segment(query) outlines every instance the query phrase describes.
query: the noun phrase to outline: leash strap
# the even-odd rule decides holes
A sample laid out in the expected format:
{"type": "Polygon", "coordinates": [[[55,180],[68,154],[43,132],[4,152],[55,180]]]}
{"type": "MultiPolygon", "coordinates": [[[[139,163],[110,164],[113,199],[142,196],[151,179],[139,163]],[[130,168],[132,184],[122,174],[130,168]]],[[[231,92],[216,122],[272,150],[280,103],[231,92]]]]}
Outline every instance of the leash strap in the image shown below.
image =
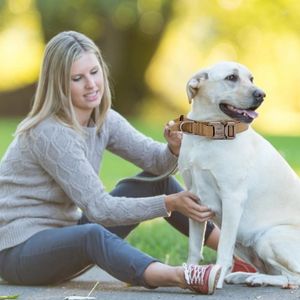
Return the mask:
{"type": "Polygon", "coordinates": [[[247,124],[235,121],[218,121],[204,122],[192,120],[187,118],[182,114],[180,117],[172,121],[176,122],[169,128],[173,131],[182,131],[182,132],[196,135],[203,136],[213,139],[222,139],[220,140],[234,139],[237,133],[243,132],[249,128],[249,125],[247,124]]]}

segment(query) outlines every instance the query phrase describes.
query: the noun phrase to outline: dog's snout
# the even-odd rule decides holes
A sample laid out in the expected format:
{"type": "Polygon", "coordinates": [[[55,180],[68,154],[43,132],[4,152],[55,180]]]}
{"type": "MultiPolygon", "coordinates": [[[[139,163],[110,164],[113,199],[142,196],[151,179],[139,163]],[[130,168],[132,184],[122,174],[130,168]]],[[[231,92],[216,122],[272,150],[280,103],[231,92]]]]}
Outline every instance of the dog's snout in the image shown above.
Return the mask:
{"type": "Polygon", "coordinates": [[[264,97],[267,95],[264,93],[265,92],[259,89],[256,89],[255,91],[254,89],[253,96],[257,102],[261,103],[262,101],[263,103],[264,97]]]}

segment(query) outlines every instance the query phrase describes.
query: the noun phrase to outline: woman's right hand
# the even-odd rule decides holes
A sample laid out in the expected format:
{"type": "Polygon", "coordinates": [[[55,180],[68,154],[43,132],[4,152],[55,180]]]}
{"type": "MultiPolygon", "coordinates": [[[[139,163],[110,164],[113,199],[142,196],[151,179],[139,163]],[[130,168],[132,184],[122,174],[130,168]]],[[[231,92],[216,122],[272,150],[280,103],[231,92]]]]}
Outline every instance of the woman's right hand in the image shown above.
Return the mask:
{"type": "Polygon", "coordinates": [[[178,193],[165,196],[165,201],[166,207],[169,212],[177,211],[190,218],[198,222],[203,222],[208,220],[214,217],[215,213],[206,206],[199,204],[199,198],[192,193],[187,191],[183,191],[178,193]]]}

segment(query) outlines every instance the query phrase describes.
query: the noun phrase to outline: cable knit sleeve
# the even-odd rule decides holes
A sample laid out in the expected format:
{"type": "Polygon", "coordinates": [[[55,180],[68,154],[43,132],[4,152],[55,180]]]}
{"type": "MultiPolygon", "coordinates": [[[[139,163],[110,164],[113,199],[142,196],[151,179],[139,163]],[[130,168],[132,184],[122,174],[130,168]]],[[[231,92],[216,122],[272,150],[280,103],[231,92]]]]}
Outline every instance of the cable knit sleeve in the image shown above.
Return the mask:
{"type": "Polygon", "coordinates": [[[66,201],[72,202],[82,209],[90,220],[107,226],[133,224],[145,220],[168,215],[165,206],[163,195],[159,196],[143,198],[135,198],[115,197],[111,196],[104,190],[103,185],[93,167],[88,160],[87,155],[87,146],[82,137],[73,130],[64,126],[59,124],[51,126],[46,126],[32,130],[29,141],[31,144],[32,154],[43,168],[54,180],[67,196],[66,201]]]}
{"type": "Polygon", "coordinates": [[[108,122],[109,140],[107,147],[110,151],[133,163],[144,170],[157,175],[162,174],[172,169],[177,164],[177,157],[172,154],[166,144],[157,142],[141,133],[131,126],[128,121],[115,111],[111,110],[107,118],[108,122]]]}

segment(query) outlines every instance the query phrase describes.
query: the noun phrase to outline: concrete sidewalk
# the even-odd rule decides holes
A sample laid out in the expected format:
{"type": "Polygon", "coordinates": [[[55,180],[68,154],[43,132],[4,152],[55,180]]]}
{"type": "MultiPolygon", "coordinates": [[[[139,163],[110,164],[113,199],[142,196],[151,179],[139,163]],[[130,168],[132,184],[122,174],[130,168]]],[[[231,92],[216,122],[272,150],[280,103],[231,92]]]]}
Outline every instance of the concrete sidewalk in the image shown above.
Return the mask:
{"type": "Polygon", "coordinates": [[[123,283],[113,278],[98,268],[96,267],[81,276],[69,282],[57,286],[35,287],[14,286],[5,284],[6,283],[0,280],[0,295],[11,295],[20,294],[18,300],[62,300],[67,296],[87,296],[97,281],[101,281],[92,294],[98,300],[169,300],[192,299],[229,300],[281,300],[285,299],[292,300],[300,300],[300,290],[287,290],[274,287],[267,287],[251,288],[243,286],[224,285],[224,289],[216,291],[214,295],[210,296],[198,295],[187,290],[183,290],[178,288],[160,288],[153,290],[148,290],[144,288],[128,287],[123,283]]]}

